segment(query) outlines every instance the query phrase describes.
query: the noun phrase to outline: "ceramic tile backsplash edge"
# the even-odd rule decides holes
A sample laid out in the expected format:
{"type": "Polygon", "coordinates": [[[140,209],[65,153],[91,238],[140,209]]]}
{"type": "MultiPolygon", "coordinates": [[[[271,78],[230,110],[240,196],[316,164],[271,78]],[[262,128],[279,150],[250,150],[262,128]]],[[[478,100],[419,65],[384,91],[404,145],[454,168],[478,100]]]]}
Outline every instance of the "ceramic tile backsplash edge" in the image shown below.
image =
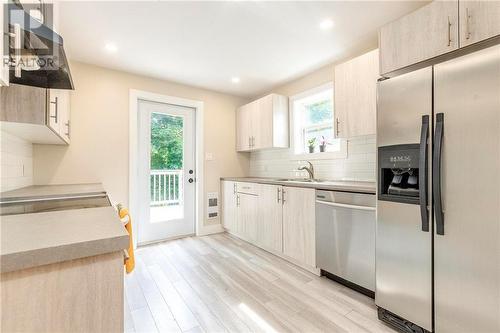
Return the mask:
{"type": "MultiPolygon", "coordinates": [[[[367,135],[348,139],[348,151],[346,159],[333,159],[311,160],[315,170],[316,178],[323,179],[370,181],[376,181],[376,135],[367,135]]],[[[301,166],[305,164],[305,160],[295,160],[291,158],[293,153],[291,149],[279,150],[252,152],[250,158],[250,176],[255,177],[266,177],[293,178],[308,177],[306,172],[296,170],[301,166]]]]}
{"type": "Polygon", "coordinates": [[[23,187],[33,185],[33,149],[31,143],[10,134],[2,130],[0,133],[0,190],[1,192],[23,187]]]}

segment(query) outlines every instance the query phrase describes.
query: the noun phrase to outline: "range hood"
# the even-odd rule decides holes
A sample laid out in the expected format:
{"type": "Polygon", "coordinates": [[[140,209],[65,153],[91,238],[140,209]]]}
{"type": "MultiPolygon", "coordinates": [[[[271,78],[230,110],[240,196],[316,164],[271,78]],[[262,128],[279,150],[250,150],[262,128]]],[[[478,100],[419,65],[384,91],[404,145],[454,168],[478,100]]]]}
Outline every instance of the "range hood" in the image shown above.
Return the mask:
{"type": "Polygon", "coordinates": [[[69,67],[63,46],[63,38],[49,27],[41,23],[28,14],[19,4],[10,3],[8,8],[9,20],[9,48],[11,63],[9,79],[11,83],[33,86],[44,88],[65,89],[74,89],[73,83],[69,67]]]}

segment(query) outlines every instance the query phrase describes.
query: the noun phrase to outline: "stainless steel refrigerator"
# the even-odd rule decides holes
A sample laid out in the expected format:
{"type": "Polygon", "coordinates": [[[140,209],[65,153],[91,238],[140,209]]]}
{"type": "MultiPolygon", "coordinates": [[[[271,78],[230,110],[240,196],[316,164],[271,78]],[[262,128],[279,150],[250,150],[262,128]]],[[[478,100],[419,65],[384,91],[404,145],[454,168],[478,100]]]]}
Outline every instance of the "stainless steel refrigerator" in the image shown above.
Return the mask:
{"type": "Polygon", "coordinates": [[[450,332],[485,333],[500,332],[500,44],[432,66],[380,81],[378,85],[378,105],[377,118],[378,176],[376,250],[376,303],[379,308],[379,318],[407,332],[450,332]]]}

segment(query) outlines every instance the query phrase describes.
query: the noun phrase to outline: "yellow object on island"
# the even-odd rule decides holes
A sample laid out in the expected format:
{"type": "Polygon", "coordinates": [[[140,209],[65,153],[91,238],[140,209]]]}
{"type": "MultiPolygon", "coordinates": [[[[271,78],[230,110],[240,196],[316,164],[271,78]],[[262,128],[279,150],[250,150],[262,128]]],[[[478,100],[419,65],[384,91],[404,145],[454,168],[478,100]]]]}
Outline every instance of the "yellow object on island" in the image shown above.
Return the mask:
{"type": "Polygon", "coordinates": [[[135,266],[134,251],[133,247],[132,228],[132,219],[129,213],[128,209],[124,208],[120,203],[117,207],[119,216],[122,221],[126,224],[124,225],[130,237],[129,238],[128,258],[125,259],[125,265],[126,273],[132,272],[135,266]]]}

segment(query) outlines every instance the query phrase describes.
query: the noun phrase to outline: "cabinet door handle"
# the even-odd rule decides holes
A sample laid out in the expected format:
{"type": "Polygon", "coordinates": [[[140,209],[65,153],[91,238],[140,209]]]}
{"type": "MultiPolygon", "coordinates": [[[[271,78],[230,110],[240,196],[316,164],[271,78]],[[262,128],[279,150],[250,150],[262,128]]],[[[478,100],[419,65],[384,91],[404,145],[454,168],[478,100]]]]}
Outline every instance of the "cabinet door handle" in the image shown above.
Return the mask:
{"type": "Polygon", "coordinates": [[[237,197],[236,204],[238,208],[240,205],[240,197],[238,194],[237,197]]]}
{"type": "Polygon", "coordinates": [[[249,137],[248,140],[248,147],[251,148],[251,137],[249,137]]]}
{"type": "MultiPolygon", "coordinates": [[[[14,25],[13,23],[13,28],[14,32],[8,34],[9,36],[10,37],[14,39],[14,59],[15,63],[14,76],[17,78],[21,78],[21,73],[22,75],[20,63],[21,61],[21,50],[22,46],[21,45],[21,27],[19,23],[15,23],[14,25]]],[[[3,36],[3,33],[0,33],[1,36],[3,36]]]]}
{"type": "Polygon", "coordinates": [[[50,118],[54,118],[55,120],[56,125],[58,122],[58,96],[57,98],[56,96],[54,101],[50,101],[50,103],[55,105],[55,114],[54,116],[50,115],[50,118]]]}
{"type": "Polygon", "coordinates": [[[339,135],[339,131],[340,123],[338,116],[336,119],[336,137],[340,136],[339,135]]]}
{"type": "Polygon", "coordinates": [[[470,13],[469,8],[466,8],[466,39],[469,40],[471,36],[470,27],[470,19],[471,17],[470,13]]]}
{"type": "Polygon", "coordinates": [[[237,185],[235,182],[233,185],[233,193],[236,194],[237,192],[237,185]]]}
{"type": "Polygon", "coordinates": [[[67,132],[65,134],[69,139],[70,137],[70,121],[68,120],[65,125],[66,125],[67,129],[67,132]]]}
{"type": "Polygon", "coordinates": [[[286,190],[282,189],[281,194],[282,194],[281,199],[283,205],[285,202],[285,191],[286,190]]]}
{"type": "Polygon", "coordinates": [[[277,190],[277,201],[279,204],[281,200],[280,196],[281,192],[281,190],[279,187],[277,190]]]}
{"type": "Polygon", "coordinates": [[[450,20],[450,16],[448,16],[448,31],[447,29],[448,33],[448,46],[451,46],[452,39],[451,38],[451,27],[452,25],[450,20]]]}

